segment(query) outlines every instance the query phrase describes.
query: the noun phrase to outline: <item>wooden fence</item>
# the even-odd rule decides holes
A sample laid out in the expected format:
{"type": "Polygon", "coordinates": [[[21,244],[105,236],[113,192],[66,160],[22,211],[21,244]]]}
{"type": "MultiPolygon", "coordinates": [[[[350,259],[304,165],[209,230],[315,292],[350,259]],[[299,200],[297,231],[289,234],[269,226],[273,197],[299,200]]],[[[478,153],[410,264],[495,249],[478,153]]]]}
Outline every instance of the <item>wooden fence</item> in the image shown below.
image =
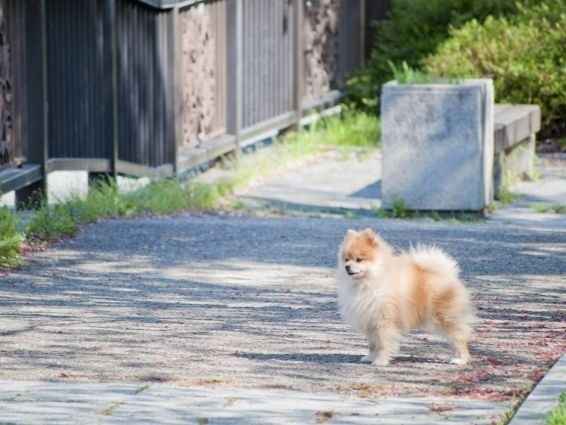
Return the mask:
{"type": "Polygon", "coordinates": [[[44,192],[45,173],[56,170],[85,170],[91,173],[124,174],[135,176],[171,176],[243,146],[264,134],[298,124],[304,113],[338,99],[348,73],[363,63],[369,7],[365,0],[60,0],[0,0],[0,168],[0,193],[18,189],[23,203],[33,191],[44,192]],[[23,165],[14,169],[18,157],[23,165]]]}

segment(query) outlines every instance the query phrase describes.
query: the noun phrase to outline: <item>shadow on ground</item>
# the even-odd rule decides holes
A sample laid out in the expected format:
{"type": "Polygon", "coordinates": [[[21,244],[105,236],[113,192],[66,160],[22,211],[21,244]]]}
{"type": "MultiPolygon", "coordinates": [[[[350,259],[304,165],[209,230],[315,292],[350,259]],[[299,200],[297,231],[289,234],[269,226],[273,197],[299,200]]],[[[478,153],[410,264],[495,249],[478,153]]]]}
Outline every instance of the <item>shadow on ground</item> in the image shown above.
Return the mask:
{"type": "Polygon", "coordinates": [[[260,219],[187,215],[174,218],[108,221],[86,228],[76,239],[65,241],[34,258],[29,266],[3,279],[0,289],[0,324],[2,331],[0,379],[36,379],[161,382],[198,386],[276,386],[289,389],[328,390],[373,397],[418,394],[509,400],[522,391],[565,349],[566,315],[561,307],[566,293],[564,277],[565,233],[489,225],[454,225],[372,220],[338,220],[260,219]],[[459,260],[479,313],[471,367],[452,367],[450,347],[437,337],[417,332],[404,340],[402,351],[388,369],[358,363],[365,350],[365,342],[340,321],[336,311],[333,275],[336,248],[348,227],[373,227],[400,249],[421,242],[438,244],[459,260]]]}

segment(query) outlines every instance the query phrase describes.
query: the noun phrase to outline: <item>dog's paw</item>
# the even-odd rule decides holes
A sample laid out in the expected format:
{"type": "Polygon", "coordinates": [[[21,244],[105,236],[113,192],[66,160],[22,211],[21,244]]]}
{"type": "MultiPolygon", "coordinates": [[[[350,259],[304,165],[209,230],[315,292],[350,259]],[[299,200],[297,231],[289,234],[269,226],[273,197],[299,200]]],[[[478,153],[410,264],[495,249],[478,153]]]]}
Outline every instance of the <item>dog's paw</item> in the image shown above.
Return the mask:
{"type": "Polygon", "coordinates": [[[455,365],[462,366],[468,364],[469,360],[470,359],[464,358],[454,358],[449,362],[455,365]]]}
{"type": "Polygon", "coordinates": [[[375,355],[373,354],[369,354],[367,355],[362,357],[360,361],[360,362],[365,363],[373,363],[375,359],[375,355]]]}
{"type": "Polygon", "coordinates": [[[381,358],[379,357],[373,361],[372,364],[376,366],[385,366],[389,365],[390,361],[390,359],[388,358],[381,358]]]}

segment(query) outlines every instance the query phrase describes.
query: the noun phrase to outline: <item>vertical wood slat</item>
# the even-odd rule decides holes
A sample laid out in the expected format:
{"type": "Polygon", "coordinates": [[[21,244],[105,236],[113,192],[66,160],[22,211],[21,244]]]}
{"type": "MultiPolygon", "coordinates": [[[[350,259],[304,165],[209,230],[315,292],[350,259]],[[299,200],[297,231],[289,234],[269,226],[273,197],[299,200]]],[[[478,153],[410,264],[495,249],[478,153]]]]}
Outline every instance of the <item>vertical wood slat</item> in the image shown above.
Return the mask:
{"type": "Polygon", "coordinates": [[[339,28],[339,41],[338,58],[339,62],[338,69],[338,87],[342,89],[350,73],[358,66],[362,64],[363,53],[360,33],[363,33],[363,28],[362,21],[364,14],[361,10],[363,4],[363,0],[342,0],[341,16],[339,28]]]}
{"type": "Polygon", "coordinates": [[[172,52],[169,41],[174,39],[170,34],[168,12],[156,10],[142,4],[124,0],[114,0],[117,6],[116,17],[118,31],[117,38],[117,62],[119,69],[117,80],[118,96],[119,161],[126,161],[149,167],[157,167],[166,163],[170,164],[174,156],[174,131],[171,124],[175,120],[171,117],[173,107],[170,93],[176,91],[170,86],[175,83],[169,76],[172,72],[170,68],[172,52]]]}
{"type": "Polygon", "coordinates": [[[8,34],[7,33],[10,52],[10,67],[9,74],[12,85],[12,94],[11,115],[13,131],[12,136],[12,145],[13,147],[12,158],[25,158],[27,155],[27,128],[28,124],[27,113],[27,73],[26,44],[26,5],[20,0],[9,0],[5,2],[8,11],[5,11],[5,22],[7,26],[8,34]]]}
{"type": "Polygon", "coordinates": [[[296,0],[275,0],[268,2],[264,0],[242,0],[243,6],[243,35],[242,56],[244,85],[242,92],[243,99],[242,128],[248,128],[290,112],[294,112],[294,94],[293,83],[295,56],[294,51],[294,4],[296,0]],[[271,20],[276,25],[269,25],[271,20]]]}
{"type": "Polygon", "coordinates": [[[49,51],[47,62],[49,77],[48,91],[49,101],[49,157],[54,158],[111,158],[113,148],[109,142],[112,136],[109,115],[112,109],[107,100],[111,84],[110,75],[111,56],[107,47],[106,33],[110,36],[109,31],[105,31],[107,24],[107,0],[88,1],[80,0],[59,0],[57,7],[52,7],[51,1],[46,11],[47,44],[49,51]]]}
{"type": "Polygon", "coordinates": [[[163,106],[165,105],[165,73],[165,60],[161,46],[161,42],[163,34],[163,20],[164,12],[159,11],[156,15],[153,21],[154,29],[154,37],[151,50],[153,54],[152,62],[152,67],[154,71],[154,76],[152,88],[152,98],[150,102],[153,106],[150,116],[150,122],[152,122],[152,129],[150,141],[151,145],[150,154],[153,160],[149,165],[156,166],[162,163],[161,147],[163,146],[165,128],[163,124],[164,112],[163,106]]]}
{"type": "Polygon", "coordinates": [[[226,92],[227,66],[226,59],[227,55],[226,48],[226,1],[216,1],[214,4],[215,12],[214,29],[216,45],[216,96],[215,94],[216,103],[215,112],[216,110],[215,125],[215,131],[225,133],[226,129],[226,92]]]}
{"type": "Polygon", "coordinates": [[[46,5],[46,0],[40,0],[40,15],[41,53],[41,64],[42,96],[41,100],[42,106],[42,115],[41,119],[42,127],[42,143],[39,144],[37,154],[37,159],[43,167],[44,178],[45,194],[47,193],[46,164],[49,154],[49,125],[48,76],[47,28],[46,5]]]}
{"type": "Polygon", "coordinates": [[[242,87],[238,90],[238,83],[236,80],[236,90],[238,94],[237,101],[241,110],[240,130],[243,126],[243,123],[250,120],[248,113],[250,109],[248,104],[249,100],[249,96],[243,94],[249,94],[252,90],[249,78],[244,78],[244,75],[252,75],[252,70],[248,69],[247,58],[252,54],[250,36],[248,31],[244,32],[244,28],[248,28],[250,24],[249,19],[248,6],[250,0],[236,0],[236,9],[242,9],[236,14],[237,27],[240,34],[236,33],[236,53],[237,59],[236,66],[240,65],[242,69],[238,74],[241,81],[242,87]],[[237,3],[243,3],[240,5],[237,3]]]}
{"type": "Polygon", "coordinates": [[[104,32],[109,38],[108,42],[110,47],[109,51],[106,55],[108,59],[106,66],[106,72],[109,77],[110,82],[107,86],[106,94],[105,98],[108,103],[109,110],[108,115],[108,125],[111,129],[111,135],[110,140],[111,148],[110,163],[112,176],[117,177],[117,166],[119,151],[119,121],[118,99],[119,95],[118,90],[118,46],[117,33],[118,29],[117,25],[116,4],[116,0],[106,0],[106,3],[104,32]]]}
{"type": "Polygon", "coordinates": [[[236,139],[235,143],[236,155],[239,159],[240,152],[242,124],[243,113],[242,109],[243,101],[243,0],[237,0],[235,7],[235,38],[236,42],[235,49],[235,99],[234,103],[235,111],[235,133],[236,139]]]}
{"type": "Polygon", "coordinates": [[[303,99],[304,83],[304,50],[305,46],[304,33],[304,4],[303,0],[295,0],[294,5],[294,36],[293,49],[295,53],[293,78],[294,86],[293,104],[296,115],[296,128],[300,127],[300,123],[303,113],[302,103],[303,99]]]}
{"type": "Polygon", "coordinates": [[[38,0],[29,10],[26,32],[27,41],[26,52],[29,74],[28,99],[28,116],[38,119],[29,119],[28,144],[28,161],[37,164],[41,165],[43,179],[38,182],[16,191],[16,208],[21,209],[36,205],[44,201],[47,196],[46,164],[48,157],[49,126],[48,93],[47,41],[46,14],[46,0],[38,0]]]}
{"type": "Polygon", "coordinates": [[[168,101],[169,110],[167,114],[170,120],[167,127],[172,130],[168,145],[168,160],[173,164],[174,174],[176,175],[178,171],[178,149],[182,141],[181,95],[180,94],[182,89],[181,84],[181,74],[182,70],[181,63],[182,55],[180,51],[181,42],[180,37],[181,37],[179,25],[179,7],[174,7],[169,13],[168,53],[169,57],[169,103],[168,101]]]}

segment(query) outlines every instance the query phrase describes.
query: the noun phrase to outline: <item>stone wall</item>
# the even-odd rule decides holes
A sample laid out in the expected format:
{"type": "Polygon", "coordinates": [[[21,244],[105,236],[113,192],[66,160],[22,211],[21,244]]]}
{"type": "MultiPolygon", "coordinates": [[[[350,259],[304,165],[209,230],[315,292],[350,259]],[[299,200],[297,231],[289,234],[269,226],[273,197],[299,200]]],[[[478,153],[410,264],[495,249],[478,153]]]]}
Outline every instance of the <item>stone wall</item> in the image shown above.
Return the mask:
{"type": "Polygon", "coordinates": [[[216,86],[217,75],[216,50],[216,37],[214,29],[216,11],[212,2],[191,7],[182,11],[180,17],[182,60],[182,94],[181,111],[183,118],[183,142],[185,146],[196,147],[214,133],[217,125],[216,114],[217,93],[216,86]]]}
{"type": "Polygon", "coordinates": [[[15,151],[14,140],[12,128],[11,99],[12,101],[12,86],[10,76],[10,47],[8,41],[8,30],[6,18],[6,13],[7,9],[5,1],[0,0],[0,167],[4,166],[9,163],[14,159],[15,151]]]}
{"type": "Polygon", "coordinates": [[[305,99],[316,99],[329,92],[334,86],[338,71],[339,35],[340,17],[343,0],[307,0],[305,4],[304,14],[305,24],[304,36],[305,40],[305,99]]]}

